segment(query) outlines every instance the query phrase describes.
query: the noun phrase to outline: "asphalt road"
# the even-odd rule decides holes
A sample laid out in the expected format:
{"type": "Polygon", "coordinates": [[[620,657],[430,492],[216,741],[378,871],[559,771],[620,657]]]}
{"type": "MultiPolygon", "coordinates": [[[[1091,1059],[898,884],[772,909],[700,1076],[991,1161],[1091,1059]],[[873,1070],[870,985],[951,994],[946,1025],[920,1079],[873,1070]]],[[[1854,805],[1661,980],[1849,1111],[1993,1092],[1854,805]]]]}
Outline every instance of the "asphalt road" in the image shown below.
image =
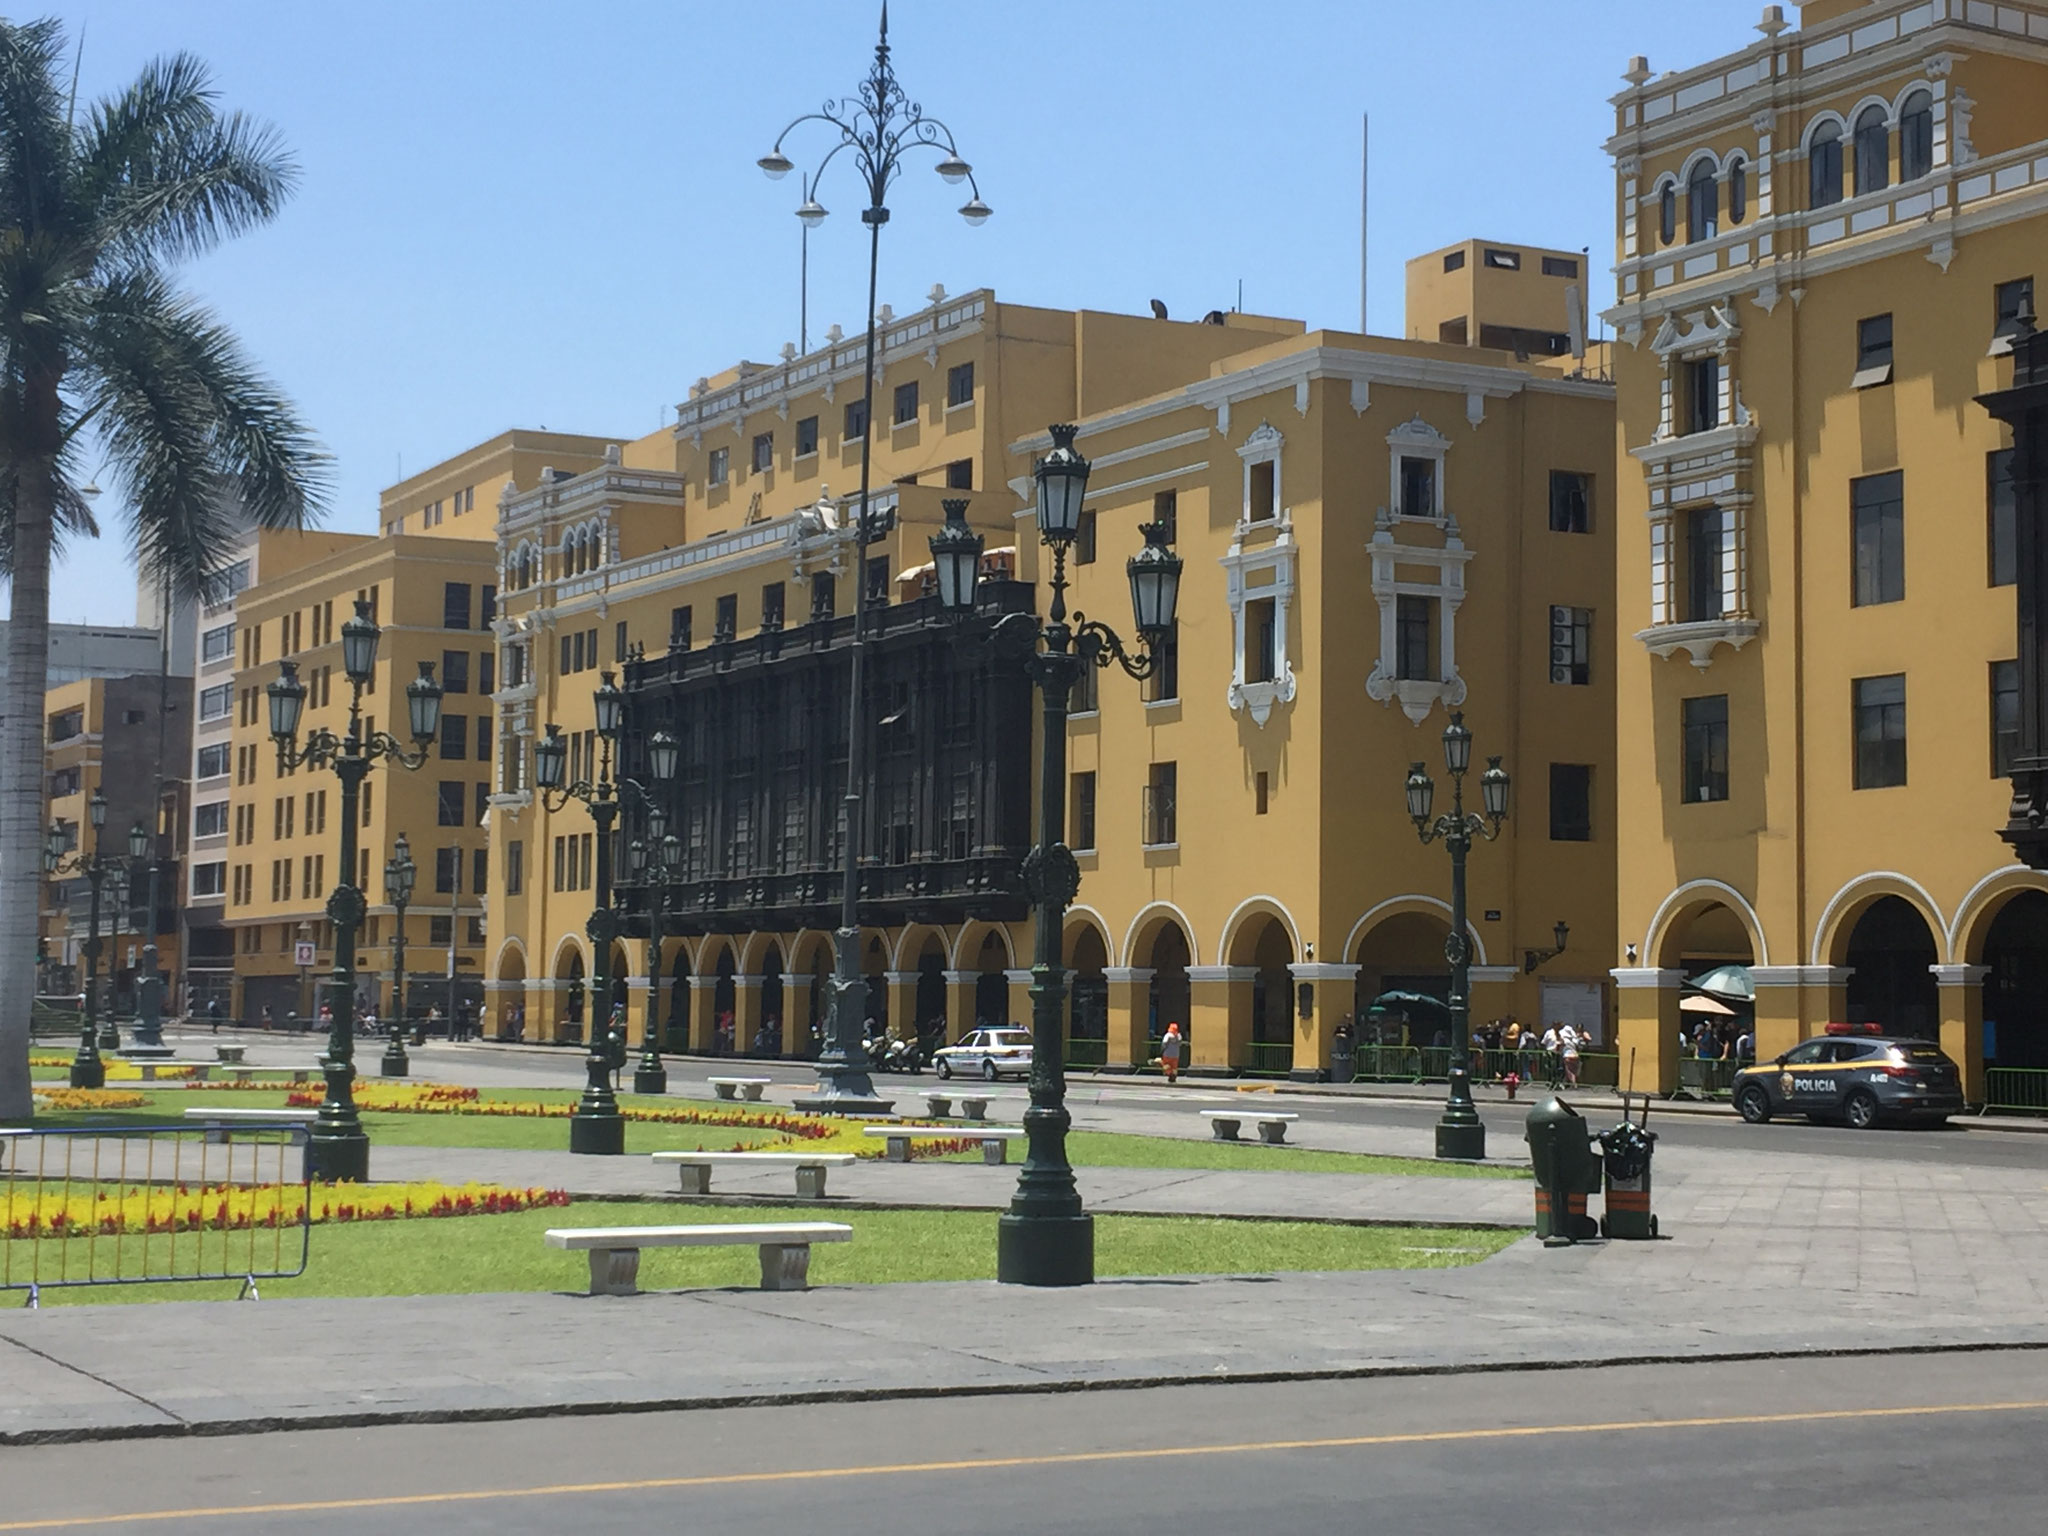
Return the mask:
{"type": "Polygon", "coordinates": [[[1272,1531],[1583,1533],[1588,1530],[1920,1536],[1929,1530],[2034,1530],[2048,1487],[2048,1372],[2035,1352],[1477,1374],[1323,1383],[802,1406],[10,1449],[0,1531],[372,1533],[775,1532],[830,1530],[837,1536],[954,1536],[965,1531],[1179,1536],[1272,1531]]]}

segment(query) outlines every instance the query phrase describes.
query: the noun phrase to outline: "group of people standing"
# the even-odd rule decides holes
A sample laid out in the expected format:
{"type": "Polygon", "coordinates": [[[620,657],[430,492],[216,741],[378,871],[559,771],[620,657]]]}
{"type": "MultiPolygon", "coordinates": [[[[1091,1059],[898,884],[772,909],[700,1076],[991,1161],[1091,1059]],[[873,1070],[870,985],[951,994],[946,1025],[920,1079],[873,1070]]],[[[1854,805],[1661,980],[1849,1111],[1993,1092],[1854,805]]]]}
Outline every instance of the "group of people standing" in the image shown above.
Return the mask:
{"type": "Polygon", "coordinates": [[[1582,1051],[1594,1045],[1593,1039],[1569,1022],[1547,1025],[1541,1032],[1511,1016],[1505,1020],[1497,1018],[1472,1028],[1473,1071],[1477,1076],[1503,1080],[1511,1074],[1523,1082],[1544,1076],[1552,1086],[1575,1086],[1579,1081],[1582,1051]]]}

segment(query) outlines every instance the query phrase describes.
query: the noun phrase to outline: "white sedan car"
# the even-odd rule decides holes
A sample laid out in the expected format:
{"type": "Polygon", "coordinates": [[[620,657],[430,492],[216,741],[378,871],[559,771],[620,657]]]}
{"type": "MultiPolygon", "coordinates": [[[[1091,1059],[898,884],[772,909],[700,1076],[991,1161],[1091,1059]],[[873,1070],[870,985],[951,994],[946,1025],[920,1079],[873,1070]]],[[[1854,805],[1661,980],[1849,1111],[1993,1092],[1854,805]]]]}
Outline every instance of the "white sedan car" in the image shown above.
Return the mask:
{"type": "Polygon", "coordinates": [[[1010,1028],[983,1028],[972,1031],[958,1044],[942,1048],[935,1055],[936,1072],[940,1078],[950,1078],[956,1072],[978,1075],[991,1082],[1005,1075],[1029,1076],[1033,1058],[1032,1036],[1026,1030],[1010,1028]]]}

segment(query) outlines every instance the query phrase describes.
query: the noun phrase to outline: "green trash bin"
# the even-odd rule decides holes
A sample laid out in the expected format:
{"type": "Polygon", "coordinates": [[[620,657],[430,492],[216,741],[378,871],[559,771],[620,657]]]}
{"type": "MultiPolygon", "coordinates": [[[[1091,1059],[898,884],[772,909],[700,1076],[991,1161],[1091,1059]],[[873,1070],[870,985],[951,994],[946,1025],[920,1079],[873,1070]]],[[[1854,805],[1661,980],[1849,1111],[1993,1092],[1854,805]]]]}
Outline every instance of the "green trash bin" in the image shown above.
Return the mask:
{"type": "Polygon", "coordinates": [[[1599,1225],[1603,1237],[1646,1240],[1658,1237],[1658,1221],[1651,1209],[1651,1169],[1656,1135],[1625,1118],[1620,1125],[1598,1136],[1604,1153],[1605,1209],[1599,1225]]]}
{"type": "Polygon", "coordinates": [[[1587,1121],[1555,1096],[1546,1098],[1532,1108],[1525,1120],[1525,1138],[1530,1146],[1535,1178],[1536,1234],[1550,1247],[1598,1236],[1598,1226],[1587,1214],[1587,1197],[1602,1190],[1603,1160],[1595,1148],[1587,1121]]]}

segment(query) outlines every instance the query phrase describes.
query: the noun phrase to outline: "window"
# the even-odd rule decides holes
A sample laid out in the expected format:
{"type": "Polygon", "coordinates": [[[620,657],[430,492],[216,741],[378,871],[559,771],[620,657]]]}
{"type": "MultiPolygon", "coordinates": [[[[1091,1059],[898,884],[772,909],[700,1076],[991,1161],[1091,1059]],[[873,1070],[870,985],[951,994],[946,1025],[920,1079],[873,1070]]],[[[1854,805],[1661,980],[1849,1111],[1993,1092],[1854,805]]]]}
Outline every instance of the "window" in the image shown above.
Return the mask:
{"type": "Polygon", "coordinates": [[[1254,782],[1254,815],[1264,816],[1269,813],[1270,782],[1268,771],[1261,770],[1255,773],[1254,782]]]}
{"type": "Polygon", "coordinates": [[[215,601],[225,601],[232,599],[251,584],[252,574],[251,561],[244,559],[231,566],[217,577],[215,601]]]}
{"type": "MultiPolygon", "coordinates": [[[[435,850],[435,889],[438,894],[459,894],[462,868],[462,849],[458,847],[442,847],[435,850]]],[[[445,936],[440,942],[446,943],[445,936]]]]}
{"type": "Polygon", "coordinates": [[[623,664],[629,657],[629,637],[627,620],[616,621],[614,628],[614,663],[623,664]]]}
{"type": "Polygon", "coordinates": [[[1898,786],[1907,782],[1905,677],[1901,673],[1857,680],[1852,682],[1855,741],[1854,787],[1858,789],[1898,786]]]}
{"type": "Polygon", "coordinates": [[[1722,562],[1723,548],[1723,518],[1720,508],[1692,509],[1685,517],[1685,604],[1684,622],[1707,622],[1723,618],[1722,562]]]}
{"type": "Polygon", "coordinates": [[[1893,472],[1851,480],[1854,570],[1853,604],[1861,606],[1900,601],[1905,597],[1902,472],[1893,472]]]}
{"type": "Polygon", "coordinates": [[[752,441],[752,468],[757,473],[764,473],[772,469],[774,452],[773,433],[756,434],[752,441]]]}
{"type": "Polygon", "coordinates": [[[2013,339],[2019,334],[2021,313],[2033,311],[2033,280],[2030,276],[1998,284],[1994,294],[1994,353],[2009,352],[2013,339]]]}
{"type": "Polygon", "coordinates": [[[568,839],[562,836],[555,836],[553,847],[553,877],[552,888],[558,892],[568,889],[568,875],[565,858],[568,839]]]}
{"type": "Polygon", "coordinates": [[[1659,196],[1659,239],[1661,245],[1667,247],[1676,243],[1677,216],[1677,199],[1675,183],[1666,183],[1659,196]]]}
{"type": "Polygon", "coordinates": [[[231,658],[234,651],[235,626],[231,623],[205,631],[201,641],[201,661],[209,662],[231,658]]]}
{"type": "Polygon", "coordinates": [[[1714,171],[1708,163],[1703,162],[1696,166],[1689,179],[1687,193],[1687,239],[1690,244],[1712,239],[1718,232],[1718,186],[1714,171]]]}
{"type": "Polygon", "coordinates": [[[1396,598],[1396,677],[1401,680],[1433,680],[1434,672],[1431,656],[1432,600],[1418,595],[1402,594],[1396,598]]]}
{"type": "Polygon", "coordinates": [[[462,781],[440,781],[438,785],[438,807],[437,824],[444,827],[462,827],[465,823],[466,786],[462,781]]]}
{"type": "Polygon", "coordinates": [[[1274,460],[1266,459],[1249,465],[1248,480],[1249,497],[1247,511],[1247,521],[1260,521],[1272,519],[1275,514],[1275,480],[1276,464],[1274,460]]]}
{"type": "Polygon", "coordinates": [[[1914,181],[1931,173],[1933,166],[1933,107],[1931,93],[1916,90],[1904,103],[1899,124],[1899,174],[1902,182],[1914,181]]]}
{"type": "Polygon", "coordinates": [[[1145,792],[1144,813],[1144,844],[1153,848],[1177,844],[1177,762],[1151,764],[1145,792]]]}
{"type": "Polygon", "coordinates": [[[1550,764],[1550,840],[1585,842],[1592,840],[1591,809],[1592,766],[1577,764],[1550,764]]]}
{"type": "Polygon", "coordinates": [[[444,606],[443,627],[452,630],[468,630],[471,626],[471,589],[468,584],[451,582],[444,585],[444,606]]]}
{"type": "Polygon", "coordinates": [[[523,889],[524,840],[511,840],[506,845],[504,866],[505,886],[507,895],[520,895],[523,889]]]}
{"type": "Polygon", "coordinates": [[[1276,620],[1277,600],[1272,597],[1247,601],[1244,611],[1246,636],[1245,679],[1247,683],[1271,683],[1276,675],[1276,620]]]}
{"type": "Polygon", "coordinates": [[[440,756],[443,760],[455,761],[464,760],[468,754],[468,717],[443,713],[439,740],[440,756]]]}
{"type": "Polygon", "coordinates": [[[1521,270],[1521,257],[1519,252],[1496,248],[1488,248],[1484,251],[1483,262],[1486,267],[1503,270],[1521,270]]]}
{"type": "Polygon", "coordinates": [[[51,799],[64,798],[79,793],[82,787],[82,769],[76,765],[55,771],[49,777],[48,794],[51,799]]]}
{"type": "Polygon", "coordinates": [[[1074,559],[1077,566],[1095,563],[1097,556],[1097,512],[1093,509],[1084,509],[1079,515],[1074,546],[1074,559]]]}
{"type": "Polygon", "coordinates": [[[1152,522],[1164,526],[1163,541],[1171,546],[1177,539],[1177,492],[1172,489],[1155,493],[1154,497],[1152,522]]]}
{"type": "Polygon", "coordinates": [[[947,463],[945,474],[945,485],[947,489],[971,490],[973,485],[973,463],[970,458],[947,463]]]}
{"type": "Polygon", "coordinates": [[[1466,264],[1466,253],[1462,248],[1446,254],[1443,259],[1443,271],[1447,273],[1462,270],[1466,264]]]}
{"type": "Polygon", "coordinates": [[[448,914],[430,916],[428,941],[431,946],[439,948],[446,947],[452,943],[453,933],[453,916],[448,914]]]}
{"type": "Polygon", "coordinates": [[[1890,138],[1887,127],[1887,115],[1883,106],[1871,105],[1858,116],[1854,134],[1854,177],[1855,193],[1859,197],[1885,190],[1889,184],[1890,160],[1890,138]]]}
{"type": "Polygon", "coordinates": [[[1893,316],[1887,313],[1858,321],[1856,370],[1852,379],[1852,387],[1862,389],[1890,383],[1893,372],[1893,316]]]}
{"type": "Polygon", "coordinates": [[[1099,711],[1099,696],[1098,669],[1092,666],[1081,668],[1076,676],[1069,700],[1069,715],[1092,714],[1099,711]]]}
{"type": "Polygon", "coordinates": [[[1096,814],[1097,776],[1094,771],[1072,774],[1072,798],[1073,848],[1079,851],[1091,851],[1097,847],[1096,814]]]}
{"type": "Polygon", "coordinates": [[[84,715],[82,709],[73,709],[49,717],[48,740],[53,743],[70,739],[84,733],[84,715]]]}
{"type": "Polygon", "coordinates": [[[865,571],[865,600],[871,606],[886,605],[889,597],[890,565],[888,556],[878,556],[867,559],[865,571]]]}
{"type": "Polygon", "coordinates": [[[711,450],[708,460],[707,488],[725,487],[729,478],[729,448],[719,447],[711,450]]]}
{"type": "Polygon", "coordinates": [[[1582,472],[1553,470],[1550,474],[1550,530],[1555,532],[1581,534],[1590,533],[1590,516],[1592,475],[1582,472]]]}
{"type": "Polygon", "coordinates": [[[669,645],[670,650],[685,651],[690,649],[692,637],[692,608],[690,604],[672,609],[669,645]]]}
{"type": "Polygon", "coordinates": [[[232,710],[234,690],[231,682],[203,689],[199,695],[199,717],[203,722],[226,718],[232,710]]]}
{"type": "Polygon", "coordinates": [[[1682,701],[1682,802],[1691,804],[1727,801],[1729,792],[1727,695],[1694,697],[1682,701]]]}
{"type": "Polygon", "coordinates": [[[1435,480],[1437,465],[1436,459],[1404,456],[1400,459],[1400,515],[1405,518],[1432,519],[1438,515],[1435,480]]]}
{"type": "Polygon", "coordinates": [[[1829,207],[1842,201],[1843,191],[1842,129],[1838,123],[1828,121],[1815,130],[1809,145],[1809,206],[1814,209],[1829,207]]]}
{"type": "Polygon", "coordinates": [[[849,442],[864,439],[867,429],[867,403],[865,399],[849,402],[844,410],[844,440],[849,442]]]}
{"type": "Polygon", "coordinates": [[[2014,450],[2004,449],[1987,454],[1987,492],[1989,584],[1993,586],[2011,585],[2017,582],[2016,487],[2013,476],[2014,450]]]}
{"type": "Polygon", "coordinates": [[[1469,345],[1469,317],[1461,316],[1455,319],[1439,322],[1439,341],[1446,345],[1461,347],[1469,345]]]}
{"type": "Polygon", "coordinates": [[[1178,623],[1177,619],[1153,647],[1155,666],[1145,683],[1145,698],[1147,702],[1167,702],[1180,698],[1178,667],[1178,623]]]}
{"type": "Polygon", "coordinates": [[[1714,430],[1721,425],[1720,399],[1720,362],[1716,356],[1692,360],[1684,365],[1686,408],[1686,433],[1691,434],[1714,430]]]}
{"type": "Polygon", "coordinates": [[[490,798],[490,785],[484,781],[473,784],[473,802],[472,825],[483,826],[489,810],[490,798]]]}
{"type": "Polygon", "coordinates": [[[971,405],[974,396],[975,378],[974,365],[972,361],[949,367],[947,379],[947,403],[949,407],[971,405]]]}
{"type": "Polygon", "coordinates": [[[1593,613],[1592,609],[1554,605],[1551,610],[1551,683],[1572,686],[1590,686],[1593,613]]]}
{"type": "Polygon", "coordinates": [[[820,572],[813,575],[811,583],[811,604],[810,615],[813,622],[830,619],[834,615],[836,603],[836,579],[828,572],[820,572]]]}
{"type": "MultiPolygon", "coordinates": [[[[489,695],[495,692],[494,681],[495,657],[493,652],[487,650],[477,654],[478,677],[477,690],[479,694],[489,695]]],[[[516,647],[513,654],[517,654],[516,647]]]]}
{"type": "Polygon", "coordinates": [[[1578,262],[1574,259],[1549,256],[1543,256],[1541,263],[1542,275],[1567,279],[1577,279],[1579,270],[1578,262]]]}
{"type": "Polygon", "coordinates": [[[194,896],[219,896],[225,893],[226,862],[211,862],[194,865],[191,891],[194,896]]]}
{"type": "Polygon", "coordinates": [[[1727,170],[1728,196],[1727,221],[1732,226],[1738,226],[1744,222],[1747,212],[1748,190],[1748,169],[1745,161],[1738,158],[1730,161],[1727,170]]]}
{"type": "Polygon", "coordinates": [[[714,622],[714,643],[728,643],[735,639],[737,631],[737,594],[724,594],[717,599],[714,622]]]}
{"type": "Polygon", "coordinates": [[[228,804],[225,800],[195,805],[193,836],[205,837],[226,835],[228,827],[228,804]]]}
{"type": "Polygon", "coordinates": [[[897,425],[915,424],[918,416],[919,398],[919,386],[915,380],[899,385],[894,389],[892,424],[897,425]]]}
{"type": "Polygon", "coordinates": [[[2009,777],[2018,751],[2020,731],[2020,687],[2019,664],[2015,659],[1990,663],[1991,775],[1997,778],[2009,777]]]}
{"type": "Polygon", "coordinates": [[[795,453],[798,458],[813,456],[818,452],[819,434],[819,419],[816,415],[799,419],[796,426],[795,441],[795,453]]]}
{"type": "Polygon", "coordinates": [[[472,850],[471,854],[472,892],[480,895],[486,892],[488,887],[488,849],[484,846],[472,850]]]}
{"type": "Polygon", "coordinates": [[[778,631],[783,628],[785,616],[785,585],[779,581],[765,584],[762,589],[760,626],[765,631],[778,631]]]}
{"type": "Polygon", "coordinates": [[[469,653],[465,651],[444,651],[441,657],[441,681],[444,694],[463,694],[469,692],[469,653]]]}
{"type": "Polygon", "coordinates": [[[225,776],[229,771],[230,757],[230,745],[224,744],[202,746],[197,752],[196,776],[201,779],[225,776]]]}

